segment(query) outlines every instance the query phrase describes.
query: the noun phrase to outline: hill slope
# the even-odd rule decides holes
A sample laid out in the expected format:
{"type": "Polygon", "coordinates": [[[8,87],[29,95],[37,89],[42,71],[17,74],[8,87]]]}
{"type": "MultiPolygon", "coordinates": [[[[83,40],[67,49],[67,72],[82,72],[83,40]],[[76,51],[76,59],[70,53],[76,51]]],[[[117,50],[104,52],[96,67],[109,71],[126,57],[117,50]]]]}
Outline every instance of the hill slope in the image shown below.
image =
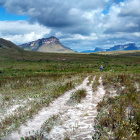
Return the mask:
{"type": "MultiPolygon", "coordinates": [[[[75,53],[59,53],[55,52],[57,53],[52,52],[54,53],[47,52],[45,53],[33,51],[28,51],[24,50],[10,41],[0,38],[0,61],[2,60],[6,61],[8,60],[9,62],[14,61],[48,61],[52,60],[53,62],[55,60],[59,61],[63,61],[67,59],[69,60],[73,60],[75,56],[75,53]]],[[[73,52],[75,51],[70,51],[73,52]]],[[[80,57],[79,55],[79,57],[77,59],[80,57]]],[[[76,56],[77,57],[77,54],[76,56]]]]}
{"type": "Polygon", "coordinates": [[[13,43],[10,41],[0,38],[0,60],[6,60],[4,59],[8,60],[7,59],[11,60],[12,59],[17,59],[19,56],[21,58],[25,52],[25,51],[18,46],[13,43]]]}
{"type": "Polygon", "coordinates": [[[0,48],[1,52],[3,50],[7,51],[10,50],[18,51],[22,51],[22,49],[10,41],[0,38],[0,48]]]}
{"type": "Polygon", "coordinates": [[[26,50],[34,51],[43,52],[49,52],[64,53],[74,53],[74,51],[69,48],[66,47],[62,44],[61,43],[56,37],[50,36],[52,37],[48,38],[38,39],[38,40],[27,43],[20,45],[20,47],[26,50]]]}

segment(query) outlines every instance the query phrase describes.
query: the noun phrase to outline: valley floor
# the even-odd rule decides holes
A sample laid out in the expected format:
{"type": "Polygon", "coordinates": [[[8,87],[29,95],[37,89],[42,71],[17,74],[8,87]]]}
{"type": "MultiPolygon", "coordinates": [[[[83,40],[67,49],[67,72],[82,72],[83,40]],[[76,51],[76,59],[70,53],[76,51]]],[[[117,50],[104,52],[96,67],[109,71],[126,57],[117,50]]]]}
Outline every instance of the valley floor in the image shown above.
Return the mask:
{"type": "Polygon", "coordinates": [[[85,78],[82,84],[73,89],[68,91],[63,95],[52,102],[49,107],[46,107],[41,110],[32,120],[28,120],[26,124],[27,125],[21,125],[18,131],[13,132],[12,134],[5,138],[5,139],[14,140],[20,140],[21,137],[27,137],[36,135],[37,132],[41,132],[42,138],[46,138],[50,140],[54,139],[54,140],[58,139],[62,140],[66,138],[67,137],[71,139],[92,139],[93,133],[94,127],[93,129],[94,119],[97,115],[97,111],[96,107],[99,101],[102,99],[105,92],[102,85],[102,78],[99,79],[100,85],[97,91],[93,92],[92,88],[92,84],[94,84],[95,76],[89,85],[87,85],[89,81],[88,79],[90,77],[88,77],[86,78],[85,78]],[[85,98],[79,103],[78,104],[68,103],[73,92],[74,92],[80,89],[86,89],[87,94],[85,98]],[[57,121],[55,125],[53,126],[49,132],[43,132],[43,131],[41,127],[46,120],[50,118],[55,115],[56,117],[57,115],[57,121]]]}
{"type": "MultiPolygon", "coordinates": [[[[26,118],[25,123],[21,123],[17,129],[14,129],[5,135],[1,140],[30,140],[34,139],[41,140],[77,140],[108,139],[118,139],[129,138],[134,140],[140,137],[140,130],[139,125],[140,119],[139,115],[140,111],[139,105],[140,93],[139,95],[140,83],[139,74],[123,74],[101,73],[96,75],[91,75],[86,77],[81,84],[70,89],[65,91],[63,94],[52,100],[48,106],[44,106],[34,115],[30,118],[26,118]],[[85,90],[86,96],[77,101],[76,100],[77,96],[79,96],[74,93],[81,90],[85,90]]],[[[9,112],[9,114],[18,108],[20,109],[21,105],[16,105],[9,112]]],[[[29,98],[25,104],[23,101],[22,107],[29,102],[32,102],[33,98],[29,98]]],[[[71,81],[69,84],[71,85],[71,81]]]]}

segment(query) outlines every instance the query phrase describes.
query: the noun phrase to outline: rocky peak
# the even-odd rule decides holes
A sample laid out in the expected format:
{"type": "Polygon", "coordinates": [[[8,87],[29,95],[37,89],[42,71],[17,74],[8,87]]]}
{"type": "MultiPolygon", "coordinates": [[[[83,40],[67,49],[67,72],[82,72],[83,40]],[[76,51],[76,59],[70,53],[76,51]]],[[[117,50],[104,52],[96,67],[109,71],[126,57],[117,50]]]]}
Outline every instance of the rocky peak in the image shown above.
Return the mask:
{"type": "MultiPolygon", "coordinates": [[[[42,44],[46,44],[55,43],[59,43],[59,39],[55,38],[57,37],[52,36],[48,38],[44,38],[37,40],[37,42],[40,42],[42,44]]],[[[35,42],[35,41],[33,42],[34,44],[35,42]]]]}
{"type": "Polygon", "coordinates": [[[59,40],[59,39],[53,36],[52,36],[47,39],[58,40],[59,40]]]}
{"type": "Polygon", "coordinates": [[[28,50],[34,51],[47,52],[75,52],[69,48],[68,48],[61,43],[58,38],[57,38],[53,36],[50,36],[52,37],[39,39],[38,40],[27,43],[20,45],[21,48],[28,50]]]}

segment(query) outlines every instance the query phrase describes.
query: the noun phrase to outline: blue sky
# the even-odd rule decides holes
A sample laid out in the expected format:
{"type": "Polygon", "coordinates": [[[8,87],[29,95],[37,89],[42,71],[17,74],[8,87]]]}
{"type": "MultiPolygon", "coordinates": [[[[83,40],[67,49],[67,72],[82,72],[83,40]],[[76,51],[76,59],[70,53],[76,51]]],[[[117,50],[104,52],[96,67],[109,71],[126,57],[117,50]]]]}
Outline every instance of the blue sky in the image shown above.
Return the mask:
{"type": "Polygon", "coordinates": [[[21,15],[12,14],[7,12],[6,11],[4,7],[0,7],[0,20],[3,21],[7,20],[8,21],[14,21],[23,20],[27,20],[28,19],[26,15],[21,16],[21,15]]]}
{"type": "Polygon", "coordinates": [[[137,46],[140,46],[140,7],[140,0],[81,0],[79,3],[79,0],[52,0],[30,0],[26,0],[22,1],[18,0],[10,0],[6,1],[4,0],[0,0],[0,37],[10,40],[16,44],[21,44],[25,43],[42,38],[46,37],[55,36],[66,46],[77,51],[92,50],[96,47],[104,48],[108,48],[118,44],[124,44],[132,42],[135,42],[137,46]]]}

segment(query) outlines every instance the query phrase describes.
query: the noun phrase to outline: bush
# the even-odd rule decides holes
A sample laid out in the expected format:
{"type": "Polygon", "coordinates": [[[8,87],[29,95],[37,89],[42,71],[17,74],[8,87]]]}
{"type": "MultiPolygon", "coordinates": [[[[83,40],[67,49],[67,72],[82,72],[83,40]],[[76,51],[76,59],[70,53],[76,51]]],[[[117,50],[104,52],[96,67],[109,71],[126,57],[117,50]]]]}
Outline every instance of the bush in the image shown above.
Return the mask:
{"type": "Polygon", "coordinates": [[[73,92],[71,98],[72,100],[76,100],[77,102],[81,102],[81,99],[85,97],[86,97],[87,94],[85,89],[79,89],[81,90],[77,90],[74,94],[73,92]]]}

